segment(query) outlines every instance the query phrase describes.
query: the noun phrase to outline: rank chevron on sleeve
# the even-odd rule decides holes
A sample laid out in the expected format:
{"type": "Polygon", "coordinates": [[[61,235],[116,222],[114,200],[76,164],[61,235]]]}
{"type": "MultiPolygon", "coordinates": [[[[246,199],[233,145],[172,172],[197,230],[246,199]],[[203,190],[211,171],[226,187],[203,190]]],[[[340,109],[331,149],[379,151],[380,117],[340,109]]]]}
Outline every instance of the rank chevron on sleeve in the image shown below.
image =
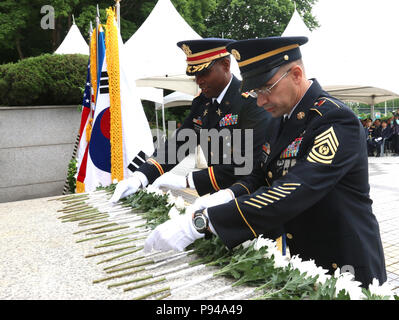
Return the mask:
{"type": "Polygon", "coordinates": [[[331,164],[334,158],[338,148],[339,143],[334,130],[332,126],[330,128],[319,135],[315,138],[314,145],[307,158],[309,162],[325,164],[331,164]]]}

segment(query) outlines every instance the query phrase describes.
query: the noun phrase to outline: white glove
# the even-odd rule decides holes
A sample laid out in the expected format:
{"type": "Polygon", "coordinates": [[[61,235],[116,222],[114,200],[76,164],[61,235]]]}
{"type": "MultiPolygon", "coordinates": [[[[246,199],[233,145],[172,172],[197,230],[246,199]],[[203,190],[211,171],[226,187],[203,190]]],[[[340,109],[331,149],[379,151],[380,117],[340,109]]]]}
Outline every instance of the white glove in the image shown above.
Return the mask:
{"type": "Polygon", "coordinates": [[[187,183],[186,180],[186,176],[177,175],[173,173],[169,172],[167,172],[155,180],[152,185],[157,188],[164,187],[173,190],[179,189],[186,188],[187,183]]]}
{"type": "Polygon", "coordinates": [[[234,199],[235,197],[233,192],[229,189],[223,189],[211,195],[208,195],[197,198],[193,204],[186,208],[186,212],[191,214],[196,211],[198,210],[207,208],[215,206],[226,203],[234,199]]]}
{"type": "Polygon", "coordinates": [[[192,214],[184,214],[169,220],[155,228],[146,239],[144,247],[144,252],[151,252],[152,250],[169,251],[169,250],[182,251],[191,243],[200,238],[204,237],[204,234],[197,232],[194,227],[192,221],[192,214]]]}
{"type": "Polygon", "coordinates": [[[145,177],[144,174],[143,174],[139,172],[135,172],[130,178],[120,181],[117,185],[113,195],[109,201],[110,202],[115,203],[121,199],[137,192],[140,187],[141,186],[145,187],[148,183],[148,180],[145,178],[144,180],[140,175],[140,174],[145,177]]]}

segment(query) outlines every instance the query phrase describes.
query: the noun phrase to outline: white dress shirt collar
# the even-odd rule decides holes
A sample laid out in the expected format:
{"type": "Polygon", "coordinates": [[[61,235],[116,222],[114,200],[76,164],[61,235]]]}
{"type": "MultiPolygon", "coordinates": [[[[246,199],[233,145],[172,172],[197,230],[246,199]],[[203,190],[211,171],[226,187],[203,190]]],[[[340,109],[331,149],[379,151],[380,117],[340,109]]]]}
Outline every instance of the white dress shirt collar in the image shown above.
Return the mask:
{"type": "MultiPolygon", "coordinates": [[[[291,116],[294,111],[300,102],[303,98],[306,93],[309,89],[313,83],[312,79],[311,81],[310,79],[310,84],[308,88],[305,92],[304,94],[298,102],[292,109],[288,115],[288,119],[290,119],[291,116]]],[[[287,114],[285,114],[284,117],[287,117],[287,114]]]]}
{"type": "Polygon", "coordinates": [[[228,84],[227,85],[219,95],[217,98],[212,98],[212,102],[213,104],[216,99],[217,101],[220,105],[222,101],[232,81],[233,77],[232,75],[231,78],[228,84]]]}

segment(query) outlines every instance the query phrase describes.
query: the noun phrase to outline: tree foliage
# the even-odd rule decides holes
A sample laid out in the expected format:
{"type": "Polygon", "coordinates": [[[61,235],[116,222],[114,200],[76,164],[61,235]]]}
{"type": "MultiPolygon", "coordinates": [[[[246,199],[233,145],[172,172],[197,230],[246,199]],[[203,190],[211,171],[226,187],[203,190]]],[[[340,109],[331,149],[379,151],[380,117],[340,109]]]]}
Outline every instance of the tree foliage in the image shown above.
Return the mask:
{"type": "Polygon", "coordinates": [[[0,65],[0,105],[5,105],[9,106],[16,105],[64,105],[81,104],[83,95],[82,90],[85,83],[87,68],[87,62],[88,56],[79,54],[67,55],[57,55],[45,54],[37,57],[32,57],[24,59],[16,63],[11,63],[0,65]]]}
{"type": "MultiPolygon", "coordinates": [[[[100,9],[101,22],[105,23],[105,9],[115,4],[114,0],[100,0],[96,1],[88,0],[0,0],[0,63],[14,62],[20,59],[45,53],[52,53],[59,46],[72,25],[72,15],[74,15],[76,23],[85,39],[89,39],[89,27],[91,21],[95,27],[96,3],[100,9]],[[42,29],[40,23],[43,15],[40,11],[44,5],[54,6],[55,29],[42,29]]],[[[171,0],[177,10],[192,28],[203,37],[226,37],[239,39],[277,35],[282,33],[294,10],[294,2],[290,0],[171,0]]],[[[121,8],[121,27],[122,37],[124,41],[128,40],[134,32],[138,29],[148,16],[158,0],[124,0],[120,2],[121,8]]],[[[297,9],[304,19],[309,28],[313,29],[319,25],[311,13],[311,8],[317,0],[295,0],[297,9]]]]}
{"type": "Polygon", "coordinates": [[[312,30],[319,26],[316,20],[311,14],[311,9],[317,0],[296,0],[295,3],[291,0],[218,0],[216,8],[211,13],[208,17],[205,22],[207,29],[206,35],[210,37],[222,37],[236,39],[237,40],[281,35],[290,20],[295,8],[304,19],[305,24],[312,30]]]}

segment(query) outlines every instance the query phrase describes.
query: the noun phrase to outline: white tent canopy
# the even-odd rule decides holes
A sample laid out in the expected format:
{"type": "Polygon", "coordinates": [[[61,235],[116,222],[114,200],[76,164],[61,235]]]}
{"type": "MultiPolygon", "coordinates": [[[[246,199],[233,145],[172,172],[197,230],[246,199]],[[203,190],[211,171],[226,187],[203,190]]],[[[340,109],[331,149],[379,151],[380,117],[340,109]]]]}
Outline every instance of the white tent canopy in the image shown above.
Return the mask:
{"type": "Polygon", "coordinates": [[[125,44],[126,50],[130,56],[130,63],[127,67],[132,79],[136,80],[137,87],[149,87],[183,91],[190,94],[197,94],[198,88],[193,79],[185,75],[186,64],[185,62],[186,58],[184,52],[177,47],[176,43],[182,40],[189,39],[202,39],[186,22],[179,14],[173,5],[169,0],[159,0],[150,14],[140,27],[125,44]]]}
{"type": "Polygon", "coordinates": [[[360,86],[362,85],[352,86],[348,85],[340,86],[328,85],[323,88],[333,96],[343,101],[350,101],[362,103],[372,105],[391,100],[399,98],[399,95],[388,90],[370,86],[360,86]]]}
{"type": "Polygon", "coordinates": [[[313,13],[321,24],[320,28],[310,32],[297,12],[295,11],[291,20],[282,36],[295,36],[304,35],[309,37],[309,42],[301,47],[307,78],[317,78],[326,91],[343,100],[360,102],[372,105],[399,97],[399,84],[395,78],[399,68],[399,63],[397,59],[390,59],[399,49],[399,41],[391,41],[397,38],[396,15],[399,8],[399,2],[395,0],[383,0],[379,1],[367,0],[320,0],[314,8],[313,13]]]}
{"type": "MultiPolygon", "coordinates": [[[[167,108],[179,106],[191,106],[192,101],[195,97],[192,95],[176,91],[164,97],[163,102],[164,107],[167,108]]],[[[162,104],[156,103],[156,110],[160,110],[162,108],[162,104]]]]}
{"type": "Polygon", "coordinates": [[[168,76],[181,75],[185,74],[186,65],[185,63],[186,57],[183,51],[177,47],[176,43],[182,40],[191,39],[202,39],[186,22],[179,14],[173,5],[169,0],[159,0],[150,14],[140,27],[125,44],[125,49],[131,54],[130,72],[137,79],[158,76],[168,76]]]}
{"type": "Polygon", "coordinates": [[[61,44],[54,53],[57,54],[82,54],[89,55],[89,47],[79,30],[79,29],[75,23],[73,23],[71,27],[66,36],[61,44]]]}
{"type": "MultiPolygon", "coordinates": [[[[129,53],[131,57],[128,69],[131,75],[136,81],[136,85],[140,87],[149,87],[162,88],[194,95],[198,94],[198,87],[195,82],[193,77],[186,76],[186,57],[183,51],[176,45],[178,41],[200,39],[202,37],[196,33],[179,14],[173,5],[169,0],[159,0],[150,14],[141,26],[125,44],[126,49],[129,53]]],[[[239,70],[237,62],[232,57],[232,70],[235,75],[240,78],[239,70]]]]}
{"type": "Polygon", "coordinates": [[[185,75],[175,76],[167,77],[163,76],[153,77],[149,77],[141,79],[136,80],[136,85],[139,87],[148,87],[161,88],[170,90],[175,91],[177,90],[191,95],[197,95],[199,88],[195,82],[194,77],[189,77],[185,75]]]}

